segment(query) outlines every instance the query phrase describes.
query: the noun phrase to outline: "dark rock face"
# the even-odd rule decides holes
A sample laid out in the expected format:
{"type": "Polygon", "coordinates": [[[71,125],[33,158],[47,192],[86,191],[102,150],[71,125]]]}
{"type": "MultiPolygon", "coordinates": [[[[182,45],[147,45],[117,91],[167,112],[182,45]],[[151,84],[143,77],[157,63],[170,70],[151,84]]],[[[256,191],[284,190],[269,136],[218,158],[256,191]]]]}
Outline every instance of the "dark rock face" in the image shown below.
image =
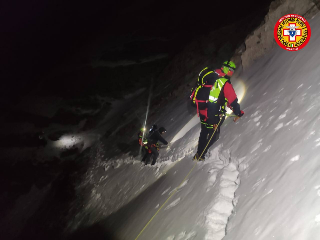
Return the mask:
{"type": "Polygon", "coordinates": [[[19,135],[10,134],[12,135],[7,135],[5,141],[4,140],[1,147],[3,148],[22,147],[43,147],[47,144],[47,140],[43,138],[43,132],[34,132],[36,133],[32,133],[19,135]]]}
{"type": "Polygon", "coordinates": [[[63,109],[59,109],[55,116],[51,119],[53,123],[57,123],[61,125],[75,125],[79,124],[81,120],[82,120],[87,116],[86,114],[82,115],[75,114],[74,112],[63,109]]]}
{"type": "Polygon", "coordinates": [[[247,37],[245,41],[246,49],[241,56],[242,64],[245,69],[252,65],[255,61],[263,56],[277,45],[274,39],[274,34],[273,32],[275,23],[282,17],[287,14],[291,14],[292,13],[300,15],[307,19],[315,15],[319,10],[319,1],[311,0],[298,0],[294,2],[287,0],[278,0],[271,2],[269,11],[265,17],[264,21],[251,35],[247,37]]]}

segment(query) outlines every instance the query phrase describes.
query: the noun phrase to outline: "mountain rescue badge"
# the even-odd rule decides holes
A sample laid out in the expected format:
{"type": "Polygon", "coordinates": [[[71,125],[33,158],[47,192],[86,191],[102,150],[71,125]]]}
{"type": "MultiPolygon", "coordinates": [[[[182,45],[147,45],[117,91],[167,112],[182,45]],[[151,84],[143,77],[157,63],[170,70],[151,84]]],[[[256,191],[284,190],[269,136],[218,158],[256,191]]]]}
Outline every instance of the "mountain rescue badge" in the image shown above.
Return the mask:
{"type": "Polygon", "coordinates": [[[310,39],[311,35],[311,29],[309,24],[306,19],[299,15],[295,14],[288,14],[279,19],[276,24],[274,30],[274,35],[275,39],[279,46],[288,51],[297,51],[301,49],[306,46],[310,39]]]}

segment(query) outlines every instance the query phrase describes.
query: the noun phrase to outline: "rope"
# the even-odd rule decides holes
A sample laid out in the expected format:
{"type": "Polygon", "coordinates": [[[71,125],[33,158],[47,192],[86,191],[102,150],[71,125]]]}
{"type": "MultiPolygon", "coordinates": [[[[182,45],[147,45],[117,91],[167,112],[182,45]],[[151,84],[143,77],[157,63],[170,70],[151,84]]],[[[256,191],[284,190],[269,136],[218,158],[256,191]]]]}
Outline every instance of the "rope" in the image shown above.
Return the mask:
{"type": "Polygon", "coordinates": [[[236,115],[232,114],[225,113],[225,116],[230,117],[238,117],[236,115]]]}
{"type": "MultiPolygon", "coordinates": [[[[148,222],[140,232],[136,238],[134,239],[137,240],[147,227],[155,217],[169,200],[177,191],[191,173],[197,164],[198,160],[198,158],[193,167],[186,176],[183,180],[179,185],[179,186],[175,188],[175,189],[172,193],[167,199],[161,206],[148,222]]],[[[208,146],[218,127],[219,126],[222,119],[221,117],[220,120],[212,135],[203,151],[199,157],[200,158],[204,152],[205,150],[208,146]]]]}
{"type": "Polygon", "coordinates": [[[139,237],[144,231],[151,222],[164,206],[169,200],[177,191],[180,187],[185,181],[189,175],[190,175],[194,168],[197,164],[196,162],[193,167],[186,176],[176,189],[174,191],[162,205],[149,221],[141,231],[137,237],[134,239],[137,240],[139,237]]]}

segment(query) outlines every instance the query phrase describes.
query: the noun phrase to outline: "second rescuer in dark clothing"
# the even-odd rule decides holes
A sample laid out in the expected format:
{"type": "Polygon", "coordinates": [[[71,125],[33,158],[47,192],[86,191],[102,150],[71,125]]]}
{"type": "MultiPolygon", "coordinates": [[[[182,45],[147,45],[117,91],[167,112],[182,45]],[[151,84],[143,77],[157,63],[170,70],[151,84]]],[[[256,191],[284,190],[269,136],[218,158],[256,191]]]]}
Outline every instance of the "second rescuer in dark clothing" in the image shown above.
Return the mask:
{"type": "Polygon", "coordinates": [[[165,134],[166,130],[164,127],[160,127],[159,130],[155,130],[155,131],[150,133],[147,138],[148,142],[148,147],[151,151],[151,154],[149,154],[146,160],[146,164],[148,164],[152,155],[153,156],[153,160],[151,164],[152,165],[154,165],[159,155],[156,144],[159,141],[166,145],[169,143],[160,135],[165,134]]]}

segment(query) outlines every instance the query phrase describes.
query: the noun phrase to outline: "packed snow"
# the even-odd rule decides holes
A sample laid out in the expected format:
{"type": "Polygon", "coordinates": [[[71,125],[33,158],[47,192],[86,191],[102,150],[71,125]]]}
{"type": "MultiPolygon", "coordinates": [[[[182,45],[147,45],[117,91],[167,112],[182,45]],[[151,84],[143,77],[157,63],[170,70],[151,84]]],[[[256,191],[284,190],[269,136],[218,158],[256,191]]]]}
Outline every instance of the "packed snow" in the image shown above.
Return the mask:
{"type": "Polygon", "coordinates": [[[246,114],[235,124],[230,117],[223,123],[219,140],[208,151],[205,162],[193,162],[192,158],[196,150],[200,129],[199,118],[195,117],[182,127],[179,120],[188,116],[185,109],[185,99],[178,99],[168,108],[157,121],[164,124],[167,130],[165,138],[171,142],[169,147],[160,150],[160,157],[154,166],[141,164],[141,157],[124,156],[108,159],[103,152],[109,147],[100,143],[96,154],[94,167],[88,170],[87,177],[78,189],[89,189],[86,203],[70,224],[69,229],[76,231],[80,226],[87,227],[98,224],[107,230],[113,229],[118,239],[173,240],[271,240],[320,240],[320,129],[320,95],[320,47],[320,16],[309,21],[312,31],[311,40],[305,48],[297,52],[289,52],[278,47],[269,54],[255,63],[247,72],[232,80],[235,85],[240,79],[245,85],[247,91],[240,105],[246,114]]]}

